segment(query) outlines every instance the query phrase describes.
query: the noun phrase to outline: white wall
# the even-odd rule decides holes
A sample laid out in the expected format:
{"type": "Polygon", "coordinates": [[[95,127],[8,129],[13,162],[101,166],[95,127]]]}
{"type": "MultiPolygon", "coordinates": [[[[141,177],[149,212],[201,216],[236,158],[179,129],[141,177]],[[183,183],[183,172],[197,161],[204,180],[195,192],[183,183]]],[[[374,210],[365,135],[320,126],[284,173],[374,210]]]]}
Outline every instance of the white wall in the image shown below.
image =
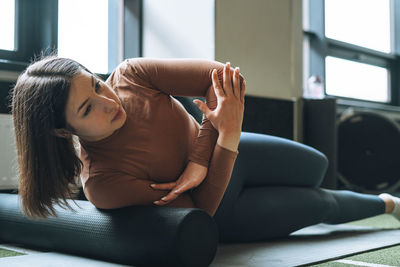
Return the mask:
{"type": "Polygon", "coordinates": [[[302,0],[216,0],[215,11],[216,16],[215,39],[215,59],[222,62],[229,61],[234,65],[239,65],[246,78],[248,95],[288,99],[302,96],[302,0]]]}
{"type": "Polygon", "coordinates": [[[0,114],[0,189],[14,189],[18,188],[17,167],[17,158],[13,126],[11,115],[5,114],[0,114]]]}
{"type": "Polygon", "coordinates": [[[194,57],[211,59],[223,62],[230,61],[233,66],[239,66],[247,81],[247,95],[287,99],[299,98],[302,94],[302,0],[144,0],[143,56],[147,57],[194,57]]]}
{"type": "Polygon", "coordinates": [[[144,0],[143,5],[143,57],[160,57],[164,58],[185,57],[195,58],[214,59],[214,0],[144,0]]]}

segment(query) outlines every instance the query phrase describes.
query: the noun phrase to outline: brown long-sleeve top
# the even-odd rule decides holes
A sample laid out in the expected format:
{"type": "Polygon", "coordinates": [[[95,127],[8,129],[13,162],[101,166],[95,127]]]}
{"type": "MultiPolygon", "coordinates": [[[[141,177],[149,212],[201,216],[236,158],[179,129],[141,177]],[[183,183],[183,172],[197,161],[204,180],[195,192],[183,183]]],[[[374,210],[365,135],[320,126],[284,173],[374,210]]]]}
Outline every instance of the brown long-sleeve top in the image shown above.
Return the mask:
{"type": "Polygon", "coordinates": [[[219,79],[222,83],[223,64],[211,61],[195,59],[159,59],[137,58],[126,60],[118,66],[106,81],[118,95],[127,114],[127,118],[124,125],[107,138],[94,142],[88,142],[80,139],[81,147],[81,159],[84,164],[81,179],[86,197],[97,207],[106,209],[134,205],[154,205],[153,201],[158,200],[170,191],[156,190],[149,186],[153,183],[163,183],[177,180],[190,160],[208,168],[208,173],[204,181],[193,190],[185,192],[166,206],[185,207],[198,207],[213,215],[217,209],[229,182],[235,160],[239,153],[224,148],[216,143],[218,133],[204,114],[201,126],[173,96],[184,96],[205,97],[210,110],[217,106],[217,99],[212,85],[211,74],[214,68],[218,70],[219,79]]]}

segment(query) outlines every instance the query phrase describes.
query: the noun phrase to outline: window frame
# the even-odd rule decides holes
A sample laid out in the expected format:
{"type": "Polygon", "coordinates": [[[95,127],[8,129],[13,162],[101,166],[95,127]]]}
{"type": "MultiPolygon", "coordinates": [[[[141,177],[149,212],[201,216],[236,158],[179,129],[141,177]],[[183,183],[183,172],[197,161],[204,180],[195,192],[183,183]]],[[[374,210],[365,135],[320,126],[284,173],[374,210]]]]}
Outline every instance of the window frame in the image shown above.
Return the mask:
{"type": "MultiPolygon", "coordinates": [[[[34,58],[42,54],[47,55],[58,48],[58,0],[15,0],[15,51],[4,50],[0,49],[0,71],[8,71],[19,72],[24,70],[34,58]]],[[[132,57],[140,57],[142,54],[142,14],[143,0],[109,0],[109,12],[116,12],[116,9],[120,8],[123,15],[123,22],[116,19],[109,21],[109,26],[113,27],[117,27],[119,22],[123,24],[123,32],[120,40],[122,43],[120,48],[114,40],[116,36],[114,32],[109,33],[109,55],[111,54],[113,58],[112,64],[117,64],[125,58],[132,57]],[[116,55],[115,49],[122,49],[121,55],[116,55]],[[119,6],[122,2],[124,6],[119,6]]],[[[99,75],[103,77],[108,77],[109,73],[99,75]]]]}
{"type": "MultiPolygon", "coordinates": [[[[10,101],[9,94],[13,87],[19,74],[38,56],[42,54],[48,55],[56,49],[58,45],[58,0],[15,0],[15,32],[15,51],[0,50],[0,113],[10,114],[11,109],[8,103],[10,101]]],[[[143,0],[109,0],[109,12],[115,12],[117,7],[120,16],[122,13],[123,19],[114,19],[108,23],[113,26],[123,25],[124,32],[119,35],[119,44],[109,40],[109,49],[119,49],[120,53],[117,60],[113,62],[114,66],[125,58],[142,56],[142,39],[143,7],[143,0]]],[[[110,73],[105,74],[96,74],[103,79],[107,79],[110,73]]],[[[115,34],[109,34],[109,39],[115,38],[115,34]]],[[[115,50],[113,50],[111,57],[115,58],[115,50]]]]}
{"type": "Polygon", "coordinates": [[[24,0],[15,0],[15,51],[4,50],[0,49],[0,70],[22,71],[29,63],[32,58],[40,53],[42,47],[56,48],[57,44],[56,34],[57,30],[57,13],[53,11],[58,9],[58,1],[48,0],[40,0],[36,1],[24,0]]]}
{"type": "Polygon", "coordinates": [[[303,7],[306,20],[303,25],[303,31],[306,45],[308,46],[307,57],[308,63],[305,68],[305,79],[312,75],[317,75],[321,77],[325,86],[325,57],[330,56],[339,58],[372,65],[387,68],[389,73],[389,88],[390,102],[385,103],[381,102],[335,96],[338,100],[338,103],[348,106],[356,106],[379,109],[390,110],[400,110],[400,0],[391,0],[391,16],[392,44],[392,51],[390,54],[336,40],[325,37],[324,0],[302,0],[306,2],[303,7]]]}

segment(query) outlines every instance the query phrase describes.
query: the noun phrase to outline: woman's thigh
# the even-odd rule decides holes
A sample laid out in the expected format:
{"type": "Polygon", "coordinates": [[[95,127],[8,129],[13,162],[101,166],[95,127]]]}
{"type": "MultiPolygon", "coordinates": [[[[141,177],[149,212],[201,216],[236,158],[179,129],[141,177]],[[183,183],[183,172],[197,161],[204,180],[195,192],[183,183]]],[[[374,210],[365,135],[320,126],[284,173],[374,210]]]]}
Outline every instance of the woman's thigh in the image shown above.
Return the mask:
{"type": "Polygon", "coordinates": [[[266,186],[270,185],[285,186],[299,186],[318,187],[321,183],[327,168],[328,164],[327,158],[320,152],[310,147],[288,139],[262,134],[242,132],[239,147],[239,154],[236,161],[232,177],[236,179],[243,179],[243,186],[266,186]],[[245,176],[239,178],[234,176],[245,176]]]}
{"type": "Polygon", "coordinates": [[[285,186],[308,187],[319,187],[327,167],[327,160],[325,156],[316,150],[309,147],[287,139],[254,133],[242,132],[239,147],[239,153],[235,163],[230,181],[217,211],[215,218],[222,222],[226,220],[230,220],[235,212],[237,203],[246,188],[285,186]]]}

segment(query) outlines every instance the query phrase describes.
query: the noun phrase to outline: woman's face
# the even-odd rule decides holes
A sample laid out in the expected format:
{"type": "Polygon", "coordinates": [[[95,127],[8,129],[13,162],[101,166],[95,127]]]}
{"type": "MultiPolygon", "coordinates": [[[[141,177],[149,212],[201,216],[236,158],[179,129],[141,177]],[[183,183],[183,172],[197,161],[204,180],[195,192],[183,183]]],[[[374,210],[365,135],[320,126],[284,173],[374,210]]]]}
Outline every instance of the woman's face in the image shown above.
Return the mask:
{"type": "Polygon", "coordinates": [[[126,120],[126,113],[121,104],[120,100],[114,91],[109,86],[86,71],[82,71],[81,73],[75,76],[72,80],[66,108],[66,120],[68,124],[72,126],[75,130],[74,134],[78,135],[81,139],[88,141],[97,141],[105,138],[109,136],[116,130],[122,127],[126,120]]]}

